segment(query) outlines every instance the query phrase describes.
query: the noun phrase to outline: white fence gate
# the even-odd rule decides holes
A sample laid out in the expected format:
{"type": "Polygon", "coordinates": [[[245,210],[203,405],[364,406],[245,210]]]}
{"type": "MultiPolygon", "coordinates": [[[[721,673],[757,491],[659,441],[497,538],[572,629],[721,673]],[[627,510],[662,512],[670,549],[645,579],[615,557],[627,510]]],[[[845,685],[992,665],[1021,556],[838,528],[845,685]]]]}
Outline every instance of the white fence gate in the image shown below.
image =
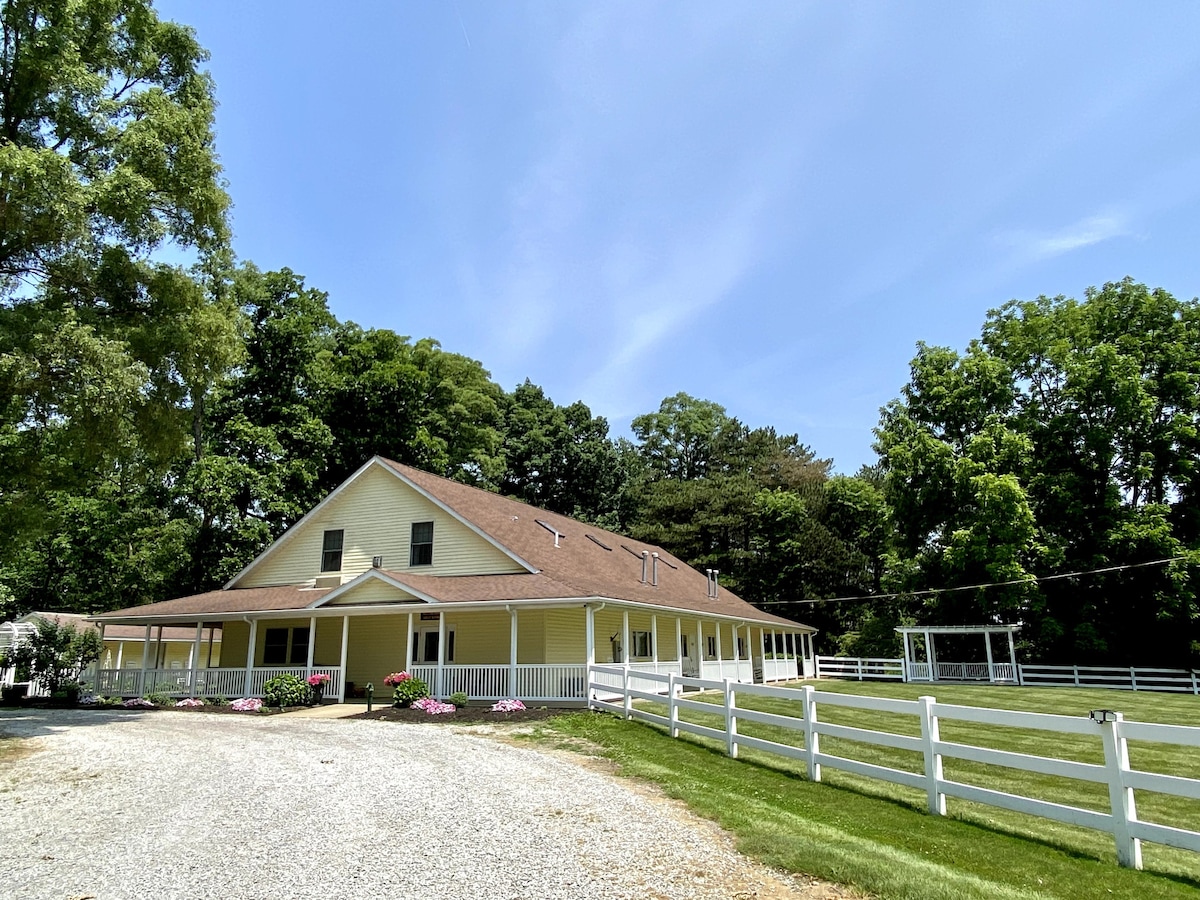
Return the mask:
{"type": "Polygon", "coordinates": [[[651,690],[636,688],[620,667],[590,666],[589,693],[600,688],[613,700],[590,698],[588,706],[660,725],[676,737],[683,731],[723,742],[729,755],[735,758],[741,745],[806,762],[809,779],[819,782],[823,766],[926,791],[930,811],[945,816],[947,796],[1108,832],[1114,836],[1119,864],[1141,869],[1141,841],[1145,840],[1200,853],[1200,832],[1139,820],[1136,810],[1136,789],[1200,800],[1200,780],[1131,769],[1126,741],[1130,739],[1200,748],[1200,728],[1124,721],[1121,714],[1104,711],[1098,722],[1089,718],[941,704],[933,696],[911,701],[822,692],[810,686],[797,689],[638,672],[638,681],[650,682],[651,690]],[[952,781],[944,777],[942,760],[947,757],[1107,785],[1111,811],[1106,813],[952,781]],[[1099,736],[1106,761],[1101,765],[941,741],[939,721],[952,720],[1057,733],[1099,736]],[[920,753],[925,763],[921,774],[822,753],[820,736],[824,735],[920,753]],[[821,704],[915,716],[920,723],[920,737],[822,722],[817,715],[821,704]],[[792,730],[804,735],[803,747],[738,733],[738,721],[761,723],[792,730]],[[792,717],[737,706],[738,694],[794,701],[800,713],[792,717]],[[723,729],[680,720],[680,709],[724,716],[723,729]],[[721,705],[677,696],[685,687],[722,693],[721,705]],[[665,707],[665,714],[632,705],[636,699],[665,707]]]}

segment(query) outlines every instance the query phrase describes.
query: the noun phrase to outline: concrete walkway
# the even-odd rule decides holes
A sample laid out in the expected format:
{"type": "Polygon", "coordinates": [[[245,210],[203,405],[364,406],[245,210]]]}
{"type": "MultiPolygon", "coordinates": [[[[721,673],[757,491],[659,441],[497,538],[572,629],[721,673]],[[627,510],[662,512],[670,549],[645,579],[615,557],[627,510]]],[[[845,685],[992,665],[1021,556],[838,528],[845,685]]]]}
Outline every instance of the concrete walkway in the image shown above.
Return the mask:
{"type": "Polygon", "coordinates": [[[310,707],[285,714],[291,718],[305,718],[328,719],[344,718],[366,712],[367,708],[365,704],[353,703],[334,703],[310,707]]]}

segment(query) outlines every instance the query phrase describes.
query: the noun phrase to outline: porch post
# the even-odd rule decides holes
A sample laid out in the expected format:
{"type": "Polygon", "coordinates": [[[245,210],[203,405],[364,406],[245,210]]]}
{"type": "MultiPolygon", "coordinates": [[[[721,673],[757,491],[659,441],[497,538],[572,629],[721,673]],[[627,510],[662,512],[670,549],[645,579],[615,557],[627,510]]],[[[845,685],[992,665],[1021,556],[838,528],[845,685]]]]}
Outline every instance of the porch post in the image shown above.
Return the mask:
{"type": "Polygon", "coordinates": [[[438,653],[436,678],[437,686],[436,698],[440,700],[444,699],[443,684],[445,653],[445,612],[439,612],[438,627],[438,653]]]}
{"type": "Polygon", "coordinates": [[[904,664],[905,680],[908,680],[907,674],[911,671],[912,660],[910,650],[910,635],[906,630],[902,635],[905,665],[904,664]]]}
{"type": "Polygon", "coordinates": [[[412,664],[414,651],[413,644],[414,614],[410,611],[407,617],[407,627],[403,671],[408,671],[412,664]]]}
{"type": "Polygon", "coordinates": [[[124,641],[118,641],[118,649],[116,667],[119,670],[123,668],[123,655],[124,641]]]}
{"type": "Polygon", "coordinates": [[[985,647],[988,670],[988,679],[989,683],[995,682],[995,671],[993,665],[993,655],[990,640],[990,631],[985,630],[984,634],[985,640],[985,647]]]}
{"type": "Polygon", "coordinates": [[[736,680],[740,682],[741,678],[740,671],[740,658],[738,644],[738,634],[740,627],[737,623],[731,624],[732,640],[732,648],[734,664],[734,676],[736,680]]]}
{"type": "Polygon", "coordinates": [[[340,666],[339,691],[338,703],[343,703],[345,700],[346,684],[346,670],[348,654],[348,645],[349,615],[343,615],[341,646],[339,666],[340,666]]]}
{"type": "Polygon", "coordinates": [[[509,682],[508,696],[514,698],[518,696],[516,687],[517,681],[518,611],[510,607],[510,649],[509,682]]]}
{"type": "Polygon", "coordinates": [[[925,635],[927,653],[931,674],[931,680],[938,681],[938,674],[936,657],[936,653],[932,638],[932,634],[926,630],[925,635]]]}
{"type": "Polygon", "coordinates": [[[142,696],[146,693],[145,688],[145,684],[146,672],[148,667],[151,638],[151,625],[147,624],[145,628],[143,647],[143,654],[141,670],[138,683],[138,696],[142,696]]]}
{"type": "Polygon", "coordinates": [[[585,696],[590,703],[594,696],[591,686],[591,669],[595,664],[595,637],[594,608],[589,604],[584,604],[585,618],[585,696]]]}
{"type": "Polygon", "coordinates": [[[243,692],[243,698],[250,696],[252,672],[257,634],[257,629],[258,619],[253,619],[250,623],[250,629],[247,649],[246,670],[243,692]]]}
{"type": "Polygon", "coordinates": [[[675,644],[676,656],[679,666],[679,674],[683,676],[682,630],[681,617],[675,617],[675,644]]]}
{"type": "Polygon", "coordinates": [[[704,654],[703,623],[703,619],[697,618],[697,646],[696,650],[697,668],[698,677],[703,678],[704,674],[703,668],[704,654]]]}
{"type": "Polygon", "coordinates": [[[189,656],[189,661],[188,666],[190,670],[190,696],[195,697],[198,678],[197,670],[199,663],[200,646],[202,638],[203,626],[203,621],[198,621],[193,646],[189,656]]]}
{"type": "Polygon", "coordinates": [[[723,652],[722,639],[722,625],[721,620],[715,620],[716,638],[716,652],[718,664],[718,678],[724,680],[723,652]]]}
{"type": "Polygon", "coordinates": [[[629,644],[630,638],[629,618],[628,609],[623,610],[622,629],[622,662],[627,668],[630,663],[630,648],[629,644]]]}
{"type": "MultiPolygon", "coordinates": [[[[93,684],[93,689],[92,694],[99,695],[100,682],[101,676],[102,656],[95,661],[93,684]]],[[[103,643],[105,627],[105,623],[100,623],[98,627],[103,649],[103,643]]]]}
{"type": "Polygon", "coordinates": [[[1020,674],[1017,665],[1015,655],[1015,647],[1013,635],[1013,631],[1010,626],[1008,630],[1010,662],[1013,670],[1013,679],[1019,684],[1021,683],[1020,674]]]}
{"type": "Polygon", "coordinates": [[[314,658],[317,621],[315,617],[310,617],[309,624],[309,638],[307,650],[307,677],[311,677],[314,663],[314,658]]]}
{"type": "Polygon", "coordinates": [[[651,646],[653,666],[653,670],[657,675],[658,671],[659,655],[657,625],[657,616],[652,613],[651,620],[651,646]]]}
{"type": "Polygon", "coordinates": [[[212,668],[212,654],[215,635],[215,627],[210,626],[208,632],[208,643],[206,663],[206,669],[212,668]]]}

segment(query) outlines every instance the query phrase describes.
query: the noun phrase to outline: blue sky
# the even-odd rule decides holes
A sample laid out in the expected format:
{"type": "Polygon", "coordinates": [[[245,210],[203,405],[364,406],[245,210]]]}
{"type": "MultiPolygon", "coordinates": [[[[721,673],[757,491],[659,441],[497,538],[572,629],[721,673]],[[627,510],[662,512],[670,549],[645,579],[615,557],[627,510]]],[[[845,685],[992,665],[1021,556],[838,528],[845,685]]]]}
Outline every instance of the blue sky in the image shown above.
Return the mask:
{"type": "Polygon", "coordinates": [[[160,14],[195,27],[218,86],[217,142],[234,202],[235,250],[264,269],[288,266],[325,291],[338,318],[440,341],[446,349],[479,359],[506,389],[529,377],[560,404],[581,399],[623,435],[631,418],[679,391],[719,402],[747,424],[793,432],[846,473],[869,461],[879,407],[900,393],[917,340],[961,348],[980,331],[986,311],[1012,298],[1070,294],[1128,275],[1188,299],[1200,293],[1200,4],[1163,3],[1141,16],[1135,3],[482,3],[222,3],[160,3],[160,14]]]}

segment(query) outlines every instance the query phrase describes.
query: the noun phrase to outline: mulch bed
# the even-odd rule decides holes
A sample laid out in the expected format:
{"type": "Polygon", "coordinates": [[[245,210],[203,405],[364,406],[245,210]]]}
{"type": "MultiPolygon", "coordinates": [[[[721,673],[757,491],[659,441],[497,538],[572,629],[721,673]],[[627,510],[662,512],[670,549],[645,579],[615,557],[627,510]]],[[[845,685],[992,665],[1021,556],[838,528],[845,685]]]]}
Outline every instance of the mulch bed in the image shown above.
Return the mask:
{"type": "Polygon", "coordinates": [[[451,713],[432,715],[418,709],[404,708],[395,708],[389,706],[347,717],[351,719],[367,719],[418,724],[443,724],[516,723],[542,720],[567,713],[580,711],[577,709],[540,707],[506,713],[491,712],[486,706],[460,708],[451,713]]]}

